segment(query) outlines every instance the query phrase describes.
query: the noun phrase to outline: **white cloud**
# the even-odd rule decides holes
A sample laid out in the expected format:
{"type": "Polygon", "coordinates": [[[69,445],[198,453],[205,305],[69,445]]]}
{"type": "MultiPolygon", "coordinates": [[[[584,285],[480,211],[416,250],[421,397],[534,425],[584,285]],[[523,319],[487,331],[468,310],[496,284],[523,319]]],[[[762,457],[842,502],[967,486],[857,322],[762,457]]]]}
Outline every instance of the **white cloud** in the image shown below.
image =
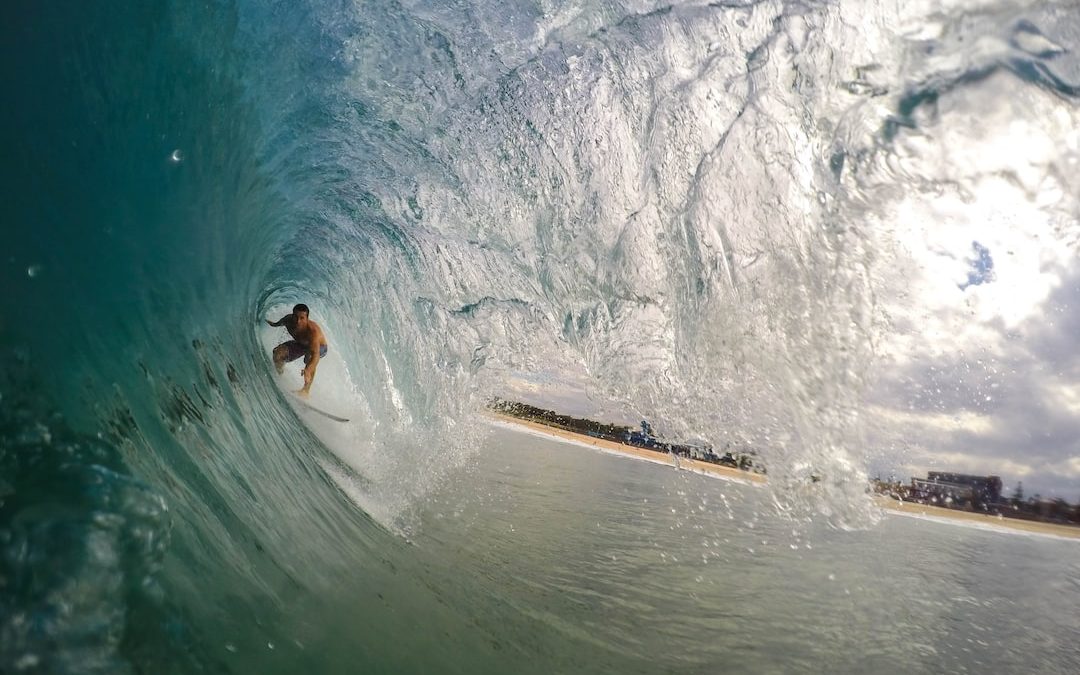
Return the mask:
{"type": "Polygon", "coordinates": [[[887,407],[880,405],[870,405],[865,412],[879,423],[884,423],[902,431],[902,435],[907,435],[916,430],[936,433],[962,431],[974,434],[991,433],[997,421],[991,416],[968,410],[953,413],[937,412],[920,412],[887,407]]]}
{"type": "Polygon", "coordinates": [[[1012,73],[1002,70],[984,79],[943,93],[925,127],[899,134],[888,162],[909,189],[880,204],[870,217],[886,251],[892,252],[879,277],[879,305],[893,328],[880,338],[881,375],[865,413],[871,442],[896,465],[918,473],[929,468],[1000,474],[1008,480],[1031,480],[1035,489],[1068,491],[1080,474],[1074,439],[1080,438],[1080,360],[1073,356],[1080,319],[1080,232],[1077,172],[1080,114],[1074,105],[1040,88],[1022,85],[1012,73]],[[985,248],[988,260],[979,261],[979,247],[985,248]]]}
{"type": "Polygon", "coordinates": [[[938,471],[945,470],[987,475],[1007,476],[1013,479],[1023,480],[1033,475],[1037,469],[1025,463],[1003,458],[987,458],[974,453],[948,452],[932,449],[917,449],[903,466],[912,475],[925,475],[929,471],[938,471]]]}
{"type": "Polygon", "coordinates": [[[1068,458],[1052,466],[1051,470],[1065,477],[1073,479],[1080,479],[1080,455],[1076,455],[1068,458]]]}

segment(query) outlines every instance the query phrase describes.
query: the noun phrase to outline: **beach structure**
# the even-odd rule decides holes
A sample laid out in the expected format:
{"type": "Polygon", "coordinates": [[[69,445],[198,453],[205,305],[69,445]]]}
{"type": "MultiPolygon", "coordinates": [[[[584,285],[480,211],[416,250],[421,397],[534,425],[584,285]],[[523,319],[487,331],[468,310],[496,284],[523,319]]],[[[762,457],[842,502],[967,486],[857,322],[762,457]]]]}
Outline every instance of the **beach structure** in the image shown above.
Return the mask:
{"type": "Polygon", "coordinates": [[[487,405],[492,411],[518,419],[617,444],[666,455],[678,457],[763,475],[767,473],[754,450],[744,446],[735,449],[730,442],[725,443],[723,454],[718,453],[712,444],[704,439],[697,438],[681,443],[669,441],[659,436],[650,421],[642,420],[637,428],[611,423],[604,423],[562,414],[525,403],[505,400],[495,397],[487,405]]]}
{"type": "Polygon", "coordinates": [[[911,478],[911,496],[918,500],[922,500],[933,503],[967,504],[973,507],[996,505],[1001,501],[1002,482],[999,476],[986,476],[930,471],[925,478],[911,478]]]}

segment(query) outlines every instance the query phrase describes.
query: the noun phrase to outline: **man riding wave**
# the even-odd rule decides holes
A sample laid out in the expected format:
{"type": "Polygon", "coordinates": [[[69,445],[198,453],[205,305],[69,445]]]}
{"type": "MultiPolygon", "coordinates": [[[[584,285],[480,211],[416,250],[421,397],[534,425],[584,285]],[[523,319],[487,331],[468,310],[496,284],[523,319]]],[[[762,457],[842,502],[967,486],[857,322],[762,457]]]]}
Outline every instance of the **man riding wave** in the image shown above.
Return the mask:
{"type": "Polygon", "coordinates": [[[304,304],[298,304],[293,307],[292,313],[275,322],[267,321],[268,325],[275,327],[284,326],[293,339],[279,345],[273,349],[273,361],[279,375],[283,373],[284,364],[303,357],[305,366],[303,370],[304,386],[295,393],[305,397],[309,394],[319,360],[327,354],[328,345],[321,327],[309,318],[309,308],[304,304]]]}

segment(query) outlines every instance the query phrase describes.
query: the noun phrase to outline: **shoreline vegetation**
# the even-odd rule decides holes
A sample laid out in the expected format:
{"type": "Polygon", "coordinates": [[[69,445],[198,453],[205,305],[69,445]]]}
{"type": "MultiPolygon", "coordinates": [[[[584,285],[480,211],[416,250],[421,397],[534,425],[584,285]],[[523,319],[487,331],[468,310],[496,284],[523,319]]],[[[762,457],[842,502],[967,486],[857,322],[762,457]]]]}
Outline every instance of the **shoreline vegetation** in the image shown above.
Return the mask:
{"type": "MultiPolygon", "coordinates": [[[[488,404],[489,413],[497,420],[517,427],[595,449],[754,486],[763,486],[767,481],[767,471],[754,451],[749,449],[729,450],[719,453],[705,442],[674,443],[657,436],[648,422],[643,421],[638,429],[626,426],[573,417],[520,402],[495,399],[488,404]]],[[[1049,509],[1041,502],[1028,501],[1021,504],[1010,499],[1001,501],[993,511],[977,501],[944,500],[940,503],[903,498],[913,494],[895,482],[885,482],[875,479],[868,486],[868,491],[875,492],[874,503],[888,512],[911,517],[952,522],[1080,540],[1080,523],[1067,521],[1069,517],[1080,517],[1080,507],[1070,507],[1062,512],[1059,499],[1049,509]],[[1053,522],[1043,515],[1049,510],[1057,520],[1053,522]]]]}

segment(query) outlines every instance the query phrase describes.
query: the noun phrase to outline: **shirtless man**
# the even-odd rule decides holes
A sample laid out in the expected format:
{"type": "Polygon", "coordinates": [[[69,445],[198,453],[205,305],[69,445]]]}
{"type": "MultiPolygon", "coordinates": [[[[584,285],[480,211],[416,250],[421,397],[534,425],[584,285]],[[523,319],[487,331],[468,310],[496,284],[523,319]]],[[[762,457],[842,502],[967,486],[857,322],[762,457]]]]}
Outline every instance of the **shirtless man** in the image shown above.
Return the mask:
{"type": "Polygon", "coordinates": [[[303,370],[304,386],[295,393],[305,397],[309,394],[319,360],[326,355],[328,347],[325,337],[319,325],[309,319],[309,308],[304,304],[298,304],[293,307],[292,313],[275,322],[266,321],[272,327],[284,326],[293,339],[277,346],[273,351],[273,361],[279,375],[283,373],[284,364],[295,360],[303,356],[305,366],[303,370]]]}

